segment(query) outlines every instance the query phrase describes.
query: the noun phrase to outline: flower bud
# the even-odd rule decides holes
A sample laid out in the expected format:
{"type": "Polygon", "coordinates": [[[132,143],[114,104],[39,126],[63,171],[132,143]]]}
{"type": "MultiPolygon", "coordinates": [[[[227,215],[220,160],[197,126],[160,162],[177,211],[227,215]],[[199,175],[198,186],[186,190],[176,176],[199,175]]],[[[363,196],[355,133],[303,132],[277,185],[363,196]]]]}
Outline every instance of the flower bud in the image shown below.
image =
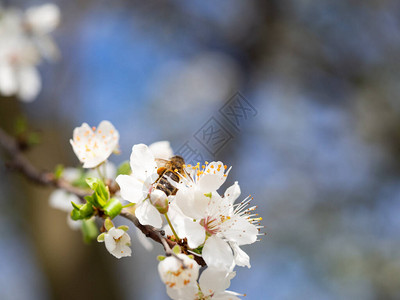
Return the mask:
{"type": "Polygon", "coordinates": [[[150,200],[151,202],[157,209],[161,214],[164,214],[168,212],[168,206],[169,204],[167,195],[162,191],[157,189],[155,189],[151,192],[150,196],[150,200]]]}

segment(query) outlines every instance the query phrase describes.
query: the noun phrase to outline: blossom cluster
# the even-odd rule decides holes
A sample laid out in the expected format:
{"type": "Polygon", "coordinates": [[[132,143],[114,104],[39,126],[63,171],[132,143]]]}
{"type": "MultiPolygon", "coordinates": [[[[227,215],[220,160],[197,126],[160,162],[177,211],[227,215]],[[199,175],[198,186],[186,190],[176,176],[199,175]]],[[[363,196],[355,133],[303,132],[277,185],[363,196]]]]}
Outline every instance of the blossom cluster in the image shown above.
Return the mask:
{"type": "MultiPolygon", "coordinates": [[[[218,191],[226,181],[231,169],[219,161],[199,163],[195,165],[186,165],[182,157],[173,155],[169,142],[163,141],[151,145],[137,144],[133,146],[129,161],[116,168],[107,160],[112,153],[118,153],[119,133],[109,121],[102,121],[97,128],[91,128],[86,122],[74,130],[73,137],[70,142],[75,153],[85,169],[64,169],[58,176],[76,186],[92,190],[91,195],[85,197],[86,202],[82,203],[78,197],[59,190],[54,192],[50,199],[51,205],[69,212],[70,219],[69,223],[81,228],[88,239],[97,237],[98,242],[104,242],[107,250],[118,259],[131,255],[131,239],[127,231],[127,226],[115,227],[112,221],[124,209],[135,215],[140,224],[149,225],[157,229],[163,229],[169,242],[175,245],[172,253],[167,253],[167,257],[160,256],[158,269],[161,280],[165,283],[167,294],[173,299],[238,299],[239,294],[226,290],[235,274],[235,266],[250,268],[250,258],[240,247],[256,242],[260,233],[260,219],[254,212],[256,207],[250,205],[252,198],[246,197],[236,204],[241,194],[239,183],[235,182],[223,192],[218,191]],[[103,220],[100,236],[95,223],[96,218],[103,220]],[[205,268],[199,277],[201,267],[205,268]]],[[[138,239],[146,248],[150,247],[143,234],[139,232],[138,239]]]]}
{"type": "Polygon", "coordinates": [[[16,96],[21,100],[27,102],[34,100],[40,91],[41,87],[41,79],[39,74],[37,68],[43,58],[50,60],[55,60],[59,55],[58,49],[49,34],[58,26],[60,19],[60,13],[58,7],[54,4],[46,4],[29,8],[25,11],[13,8],[5,8],[0,5],[0,94],[7,96],[16,96]]]}

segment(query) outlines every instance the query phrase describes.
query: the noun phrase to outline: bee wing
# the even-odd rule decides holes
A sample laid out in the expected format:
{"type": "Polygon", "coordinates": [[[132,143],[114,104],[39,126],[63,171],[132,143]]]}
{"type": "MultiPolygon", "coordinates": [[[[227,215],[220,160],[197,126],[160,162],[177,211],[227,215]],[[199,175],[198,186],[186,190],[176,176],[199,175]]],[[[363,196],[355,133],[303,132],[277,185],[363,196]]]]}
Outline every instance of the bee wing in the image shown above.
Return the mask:
{"type": "Polygon", "coordinates": [[[168,167],[170,165],[170,161],[168,160],[163,159],[159,158],[155,158],[156,164],[157,164],[157,168],[164,167],[168,167]]]}

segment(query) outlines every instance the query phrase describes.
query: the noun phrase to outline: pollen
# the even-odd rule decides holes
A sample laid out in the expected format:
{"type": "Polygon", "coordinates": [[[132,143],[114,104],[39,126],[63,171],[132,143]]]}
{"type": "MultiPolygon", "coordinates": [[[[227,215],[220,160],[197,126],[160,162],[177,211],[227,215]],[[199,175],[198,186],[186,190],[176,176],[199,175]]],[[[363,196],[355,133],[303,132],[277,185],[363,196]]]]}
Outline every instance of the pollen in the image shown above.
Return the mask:
{"type": "Polygon", "coordinates": [[[95,131],[96,129],[95,125],[94,127],[93,125],[92,130],[95,131]]]}

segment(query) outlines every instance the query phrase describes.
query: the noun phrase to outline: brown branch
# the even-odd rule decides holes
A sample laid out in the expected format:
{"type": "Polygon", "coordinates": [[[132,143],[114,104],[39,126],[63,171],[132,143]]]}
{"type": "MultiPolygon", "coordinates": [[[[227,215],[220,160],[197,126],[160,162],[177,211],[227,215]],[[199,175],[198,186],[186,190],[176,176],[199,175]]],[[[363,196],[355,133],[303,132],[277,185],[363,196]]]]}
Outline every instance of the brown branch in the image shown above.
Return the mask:
{"type": "MultiPolygon", "coordinates": [[[[81,199],[85,196],[90,194],[90,190],[81,189],[73,186],[67,181],[61,178],[56,178],[52,172],[44,172],[40,171],[34,166],[30,162],[23,153],[16,140],[5,132],[4,130],[0,128],[0,145],[10,157],[11,161],[7,165],[14,170],[19,172],[32,182],[44,186],[50,186],[62,189],[76,195],[81,199]]],[[[128,209],[124,208],[119,215],[131,221],[142,233],[156,242],[161,244],[164,248],[166,255],[170,256],[171,255],[176,257],[182,261],[172,250],[172,249],[177,243],[166,238],[164,231],[155,228],[149,225],[142,225],[134,214],[130,213],[128,209]]],[[[196,261],[203,266],[205,265],[204,260],[200,257],[195,257],[196,261]]]]}
{"type": "Polygon", "coordinates": [[[30,161],[26,157],[23,153],[18,144],[16,140],[7,134],[4,130],[0,128],[0,144],[10,157],[11,161],[6,164],[11,169],[18,171],[26,177],[26,178],[34,183],[45,186],[51,186],[66,190],[71,193],[75,194],[79,197],[83,197],[90,192],[73,186],[67,181],[61,178],[56,178],[53,173],[49,172],[42,172],[32,165],[30,161]]]}

